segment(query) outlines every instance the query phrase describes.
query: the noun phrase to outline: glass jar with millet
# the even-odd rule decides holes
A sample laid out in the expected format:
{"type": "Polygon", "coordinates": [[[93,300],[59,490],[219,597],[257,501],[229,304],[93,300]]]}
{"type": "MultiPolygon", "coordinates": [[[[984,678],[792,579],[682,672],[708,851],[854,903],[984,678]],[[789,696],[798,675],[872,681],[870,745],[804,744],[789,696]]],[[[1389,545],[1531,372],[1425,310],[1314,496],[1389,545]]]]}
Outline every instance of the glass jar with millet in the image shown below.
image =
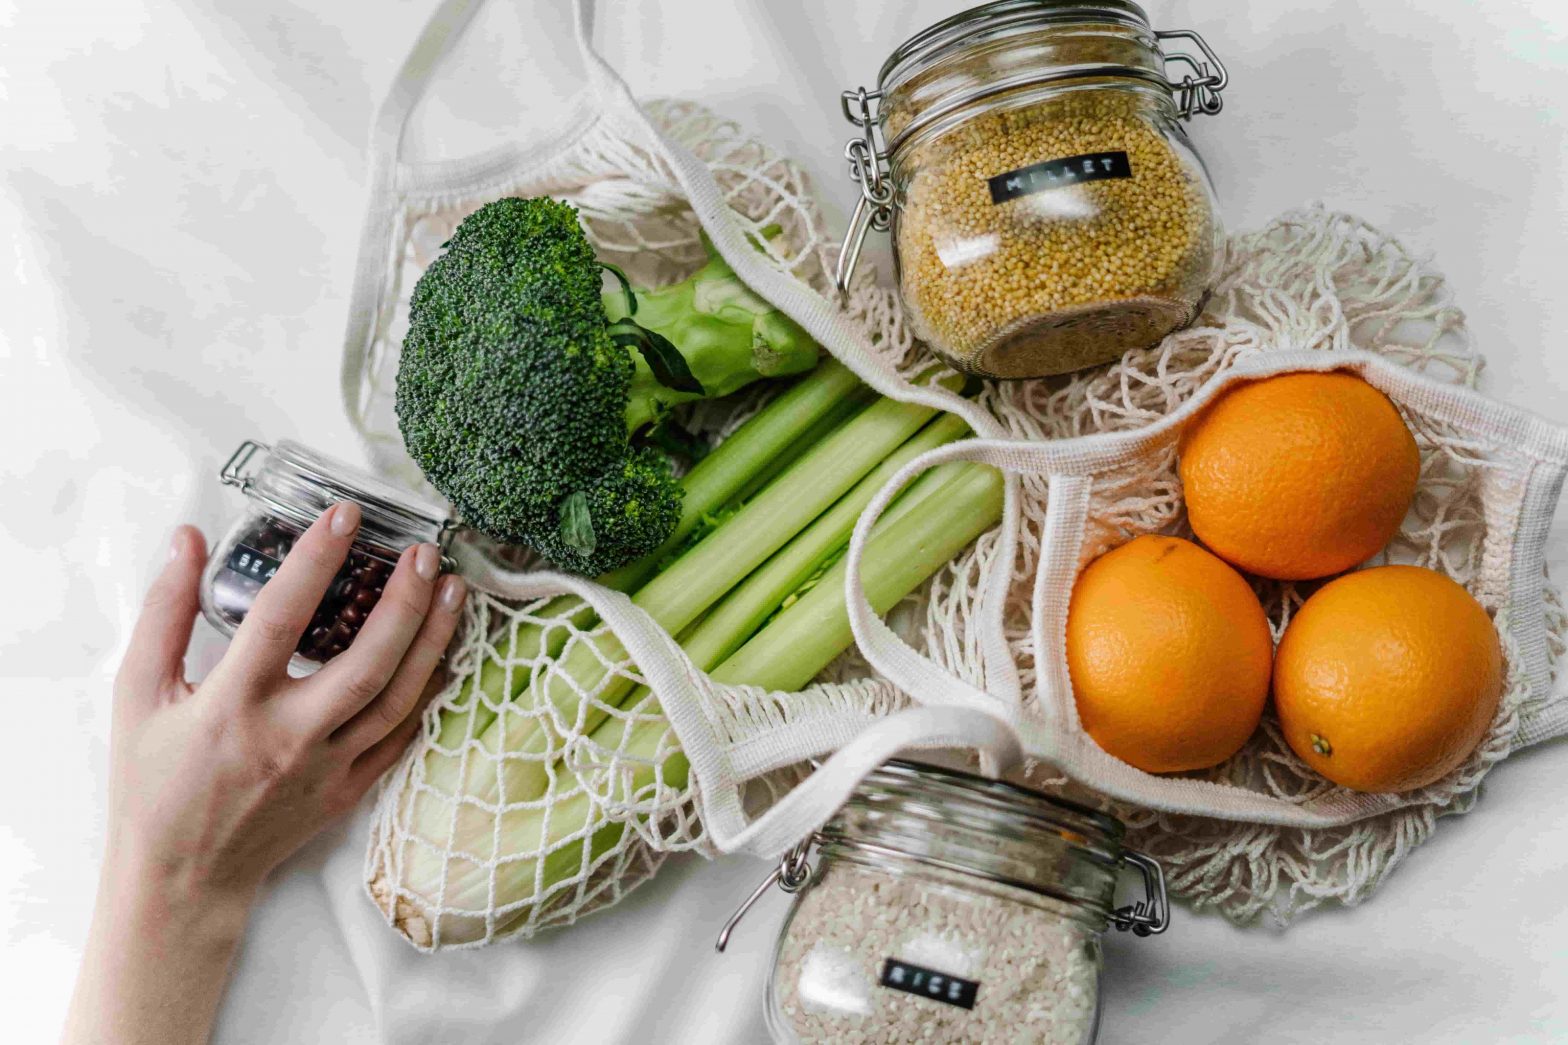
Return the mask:
{"type": "Polygon", "coordinates": [[[1193,114],[1218,112],[1228,74],[1200,36],[1189,31],[1155,32],[1140,7],[1129,1],[1000,0],[944,20],[903,43],[883,65],[876,89],[844,92],[843,113],[861,132],[845,149],[862,191],[840,261],[837,282],[846,289],[868,229],[891,229],[901,297],[919,337],[960,370],[984,376],[1014,379],[1057,374],[1112,360],[1127,350],[1149,346],[1196,318],[1218,273],[1224,238],[1212,184],[1182,122],[1193,114]],[[1162,49],[1180,39],[1198,54],[1162,49]]]}

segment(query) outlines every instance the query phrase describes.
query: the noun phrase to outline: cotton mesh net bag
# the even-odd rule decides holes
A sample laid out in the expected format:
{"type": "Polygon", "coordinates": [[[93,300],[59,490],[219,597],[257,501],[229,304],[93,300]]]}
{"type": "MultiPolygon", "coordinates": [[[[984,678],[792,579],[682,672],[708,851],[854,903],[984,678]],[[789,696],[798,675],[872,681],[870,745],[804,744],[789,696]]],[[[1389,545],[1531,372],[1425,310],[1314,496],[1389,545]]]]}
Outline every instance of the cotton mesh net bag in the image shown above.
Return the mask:
{"type": "MultiPolygon", "coordinates": [[[[858,520],[842,583],[856,645],[802,691],[772,692],[711,678],[627,595],[534,565],[482,540],[462,538],[457,552],[472,589],[446,688],[426,713],[423,733],[382,786],[366,855],[366,888],[391,925],[419,949],[473,946],[562,925],[619,899],[675,851],[783,853],[822,823],[864,774],[900,749],[955,748],[975,752],[985,772],[1009,771],[1111,807],[1131,824],[1138,846],[1162,859],[1175,894],[1243,920],[1269,907],[1282,917],[1329,898],[1356,903],[1431,831],[1437,816],[1470,808],[1485,772],[1513,750],[1568,730],[1568,683],[1559,669],[1568,624],[1545,574],[1542,545],[1568,462],[1568,432],[1480,397],[1471,388],[1481,366],[1438,279],[1378,231],[1345,216],[1307,210],[1232,241],[1223,277],[1198,324],[1114,365],[1062,379],[987,385],[974,400],[908,379],[931,361],[910,335],[895,296],[864,273],[841,306],[826,294],[836,254],[800,170],[732,124],[688,102],[639,106],[589,46],[591,13],[581,4],[576,27],[590,77],[577,129],[537,151],[515,150],[412,175],[398,157],[402,131],[423,84],[479,5],[449,1],[434,15],[377,120],[377,160],[345,357],[345,402],[377,467],[412,485],[423,481],[403,451],[390,405],[412,285],[463,215],[502,195],[550,195],[573,202],[599,255],[647,286],[684,276],[703,259],[702,232],[751,287],[789,314],[878,393],[959,414],[978,436],[921,454],[898,471],[858,520]],[[1273,373],[1337,368],[1358,372],[1396,402],[1422,448],[1422,480],[1415,506],[1386,557],[1440,569],[1465,585],[1494,615],[1507,657],[1506,695],[1486,740],[1449,778],[1409,795],[1361,795],[1329,785],[1293,756],[1271,719],[1233,760],[1203,774],[1151,777],[1103,753],[1079,728],[1061,648],[1067,600],[1080,565],[1137,533],[1187,533],[1175,465],[1175,439],[1195,410],[1232,382],[1273,373]],[[858,580],[870,531],[904,485],[957,461],[983,461],[1005,475],[1002,519],[884,619],[873,613],[858,580]],[[770,225],[783,230],[755,250],[756,233],[770,225]]],[[[723,439],[750,409],[745,403],[704,406],[688,420],[695,429],[723,439]]],[[[1302,599],[1291,584],[1259,582],[1276,636],[1302,599]]]]}

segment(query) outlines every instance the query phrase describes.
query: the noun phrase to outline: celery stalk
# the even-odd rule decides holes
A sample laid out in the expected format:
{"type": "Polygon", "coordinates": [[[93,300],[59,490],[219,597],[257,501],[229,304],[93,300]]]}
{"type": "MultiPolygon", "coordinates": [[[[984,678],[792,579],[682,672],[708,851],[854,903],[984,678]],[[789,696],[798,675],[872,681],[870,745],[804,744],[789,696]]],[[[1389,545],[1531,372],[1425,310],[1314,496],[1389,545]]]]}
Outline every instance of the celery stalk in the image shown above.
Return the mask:
{"type": "MultiPolygon", "coordinates": [[[[930,496],[869,541],[860,575],[869,601],[877,613],[884,613],[1000,520],[1003,486],[1000,473],[985,465],[966,463],[952,467],[957,473],[930,496]]],[[[853,642],[843,595],[847,559],[838,561],[817,584],[711,673],[716,682],[743,683],[792,691],[804,686],[853,642]]]]}
{"type": "MultiPolygon", "coordinates": [[[[706,670],[723,660],[753,633],[831,557],[846,547],[856,521],[877,493],[908,462],[923,453],[964,436],[970,429],[958,416],[944,413],[906,442],[810,526],[743,581],[679,641],[695,665],[706,670]]],[[[918,498],[918,490],[909,489],[891,506],[878,525],[888,524],[918,498]]],[[[929,471],[922,479],[936,475],[929,471]]]]}
{"type": "Polygon", "coordinates": [[[758,475],[767,475],[814,443],[808,441],[826,417],[838,415],[847,406],[853,410],[863,405],[867,389],[856,375],[836,359],[828,359],[733,432],[683,477],[682,515],[672,535],[655,550],[635,562],[599,577],[599,583],[619,591],[634,591],[656,572],[667,555],[678,549],[703,518],[731,504],[758,475]]]}

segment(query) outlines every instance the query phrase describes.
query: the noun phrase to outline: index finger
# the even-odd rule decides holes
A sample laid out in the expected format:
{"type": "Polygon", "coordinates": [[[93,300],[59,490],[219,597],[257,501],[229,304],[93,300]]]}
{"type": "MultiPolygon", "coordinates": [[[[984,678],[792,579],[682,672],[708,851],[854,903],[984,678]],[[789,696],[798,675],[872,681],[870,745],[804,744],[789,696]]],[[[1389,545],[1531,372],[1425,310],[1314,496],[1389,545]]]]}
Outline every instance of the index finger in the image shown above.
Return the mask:
{"type": "Polygon", "coordinates": [[[301,536],[288,553],[274,576],[263,585],[236,633],[225,661],[232,659],[244,675],[254,681],[275,678],[283,674],[315,612],[345,560],[362,518],[357,504],[343,501],[324,512],[301,536]]]}
{"type": "Polygon", "coordinates": [[[172,685],[184,681],[184,659],[199,606],[198,584],[206,554],[204,537],[193,526],[180,526],[172,536],[167,563],[147,593],[141,613],[136,623],[118,676],[135,694],[136,699],[151,703],[165,697],[172,685]]]}

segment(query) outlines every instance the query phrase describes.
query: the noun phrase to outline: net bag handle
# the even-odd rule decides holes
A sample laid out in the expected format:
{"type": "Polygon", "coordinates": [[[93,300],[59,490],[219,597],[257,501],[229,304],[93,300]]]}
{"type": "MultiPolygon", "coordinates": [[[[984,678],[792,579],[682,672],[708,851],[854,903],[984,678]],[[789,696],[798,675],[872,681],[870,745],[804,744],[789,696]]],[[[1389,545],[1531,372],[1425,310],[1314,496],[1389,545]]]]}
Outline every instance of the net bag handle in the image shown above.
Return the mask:
{"type": "MultiPolygon", "coordinates": [[[[362,417],[366,369],[376,329],[397,302],[387,299],[388,273],[401,231],[401,179],[406,169],[402,150],[410,121],[442,64],[452,55],[487,0],[443,0],[432,13],[401,64],[373,118],[368,151],[369,166],[366,211],[361,227],[356,265],[350,291],[340,375],[340,395],[350,419],[362,417]]],[[[631,102],[623,84],[591,48],[594,0],[574,0],[573,32],[588,75],[571,108],[585,109],[590,115],[602,114],[608,108],[631,102]]],[[[373,466],[384,472],[394,470],[396,451],[359,431],[362,445],[373,466]]],[[[591,118],[550,144],[548,150],[529,157],[536,162],[569,151],[592,123],[591,118]]]]}

